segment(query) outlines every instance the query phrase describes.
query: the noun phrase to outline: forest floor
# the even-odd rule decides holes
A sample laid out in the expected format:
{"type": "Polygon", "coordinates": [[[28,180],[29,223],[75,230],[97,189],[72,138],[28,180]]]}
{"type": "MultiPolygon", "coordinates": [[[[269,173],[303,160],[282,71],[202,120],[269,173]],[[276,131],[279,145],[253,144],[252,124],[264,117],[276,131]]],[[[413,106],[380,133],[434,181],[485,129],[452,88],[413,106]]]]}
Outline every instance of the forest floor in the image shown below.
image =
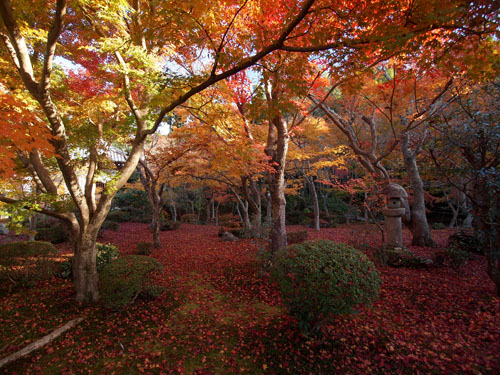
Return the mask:
{"type": "MultiPolygon", "coordinates": [[[[0,359],[13,353],[76,317],[84,316],[84,321],[43,348],[1,369],[0,373],[15,374],[314,374],[500,374],[500,300],[494,297],[494,286],[486,274],[484,257],[476,256],[457,271],[448,266],[425,269],[407,269],[378,266],[383,282],[378,301],[354,315],[338,317],[325,330],[321,339],[302,336],[280,300],[278,292],[265,275],[260,275],[256,254],[263,245],[256,241],[222,242],[215,227],[183,224],[178,231],[162,232],[163,248],[152,253],[164,266],[164,284],[169,291],[155,300],[137,300],[125,311],[113,312],[99,306],[86,306],[75,302],[72,281],[55,278],[29,289],[20,289],[0,294],[0,359]]],[[[380,242],[380,235],[374,226],[353,225],[326,229],[317,233],[309,228],[309,239],[324,238],[353,245],[371,257],[380,242]]],[[[100,242],[110,242],[118,246],[121,254],[130,254],[139,242],[152,240],[146,224],[123,223],[117,232],[106,231],[100,242]]],[[[449,230],[433,231],[440,249],[446,246],[449,230]]],[[[430,256],[439,249],[410,247],[417,255],[430,256]]],[[[68,245],[63,245],[60,252],[69,253],[68,245]]],[[[290,226],[289,231],[305,230],[290,226]]]]}

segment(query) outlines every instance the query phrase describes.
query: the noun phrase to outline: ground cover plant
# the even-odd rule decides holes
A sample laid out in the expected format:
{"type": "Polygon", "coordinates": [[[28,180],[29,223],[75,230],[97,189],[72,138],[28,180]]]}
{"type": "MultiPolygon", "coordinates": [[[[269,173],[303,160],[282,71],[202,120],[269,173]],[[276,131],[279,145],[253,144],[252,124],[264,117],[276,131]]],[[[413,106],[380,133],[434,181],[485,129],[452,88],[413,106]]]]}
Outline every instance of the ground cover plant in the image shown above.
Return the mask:
{"type": "MultiPolygon", "coordinates": [[[[447,264],[438,268],[417,269],[377,266],[382,281],[378,299],[369,307],[360,307],[358,314],[337,316],[323,328],[321,339],[302,335],[294,318],[289,316],[276,285],[270,283],[267,275],[261,276],[256,254],[263,245],[259,241],[248,239],[237,242],[222,242],[215,227],[184,224],[178,230],[161,232],[162,247],[150,255],[162,265],[163,273],[159,282],[166,290],[155,299],[139,297],[125,309],[114,311],[101,306],[76,303],[71,281],[58,278],[39,282],[36,287],[0,293],[0,358],[7,356],[74,318],[85,317],[82,322],[43,348],[1,369],[2,374],[142,374],[365,374],[497,374],[500,370],[500,300],[494,296],[494,284],[487,278],[485,262],[481,255],[475,254],[457,271],[447,264]]],[[[361,250],[372,260],[376,249],[371,245],[379,242],[377,227],[362,225],[341,226],[316,232],[308,228],[310,240],[323,239],[348,243],[361,250]]],[[[116,244],[122,257],[135,253],[137,244],[149,239],[147,224],[123,223],[117,231],[103,231],[103,242],[116,244]]],[[[446,247],[450,229],[432,231],[439,248],[409,246],[416,255],[429,257],[446,247]]],[[[60,254],[70,253],[69,244],[60,244],[60,254]]],[[[410,233],[404,232],[405,244],[411,243],[410,233]]],[[[303,230],[303,227],[291,227],[290,231],[303,230]]]]}

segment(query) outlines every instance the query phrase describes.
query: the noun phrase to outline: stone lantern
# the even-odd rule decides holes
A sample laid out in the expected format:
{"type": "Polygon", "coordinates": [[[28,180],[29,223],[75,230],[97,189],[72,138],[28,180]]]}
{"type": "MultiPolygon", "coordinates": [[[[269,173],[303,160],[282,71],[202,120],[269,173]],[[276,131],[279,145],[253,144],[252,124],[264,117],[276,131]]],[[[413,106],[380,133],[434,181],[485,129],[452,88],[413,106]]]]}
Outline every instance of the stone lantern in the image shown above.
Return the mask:
{"type": "Polygon", "coordinates": [[[408,198],[407,194],[404,188],[397,184],[390,183],[384,190],[386,195],[387,203],[387,207],[381,211],[385,218],[386,247],[399,248],[403,246],[402,237],[402,217],[405,215],[406,209],[403,201],[408,198]]]}

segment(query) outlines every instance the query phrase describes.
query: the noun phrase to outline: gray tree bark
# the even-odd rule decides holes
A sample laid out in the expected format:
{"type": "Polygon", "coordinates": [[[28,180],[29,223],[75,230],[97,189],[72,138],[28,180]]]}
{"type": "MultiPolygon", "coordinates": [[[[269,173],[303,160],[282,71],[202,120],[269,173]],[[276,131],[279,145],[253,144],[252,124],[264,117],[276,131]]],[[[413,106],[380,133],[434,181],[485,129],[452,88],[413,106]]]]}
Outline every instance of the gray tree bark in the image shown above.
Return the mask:
{"type": "Polygon", "coordinates": [[[406,132],[401,135],[401,150],[403,155],[405,167],[410,181],[410,185],[413,191],[413,203],[410,212],[410,220],[405,220],[412,234],[412,244],[418,246],[436,246],[431,233],[426,217],[425,198],[425,193],[423,184],[416,161],[417,152],[410,149],[409,140],[409,134],[406,132]]]}

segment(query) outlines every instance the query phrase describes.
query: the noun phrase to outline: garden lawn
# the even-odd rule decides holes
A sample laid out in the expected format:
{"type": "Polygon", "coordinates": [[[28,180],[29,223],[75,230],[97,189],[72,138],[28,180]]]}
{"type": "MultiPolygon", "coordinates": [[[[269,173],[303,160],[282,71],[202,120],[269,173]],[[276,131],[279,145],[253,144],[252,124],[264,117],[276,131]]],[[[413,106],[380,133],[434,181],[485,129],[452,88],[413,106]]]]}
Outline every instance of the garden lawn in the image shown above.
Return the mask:
{"type": "MultiPolygon", "coordinates": [[[[500,374],[500,300],[494,297],[494,285],[486,276],[484,257],[477,256],[457,271],[447,266],[428,269],[399,269],[378,266],[383,282],[379,298],[371,307],[363,308],[355,315],[339,317],[326,327],[322,339],[305,337],[299,333],[281,302],[276,287],[270,284],[266,275],[260,277],[256,254],[263,245],[257,241],[221,242],[216,227],[183,224],[178,231],[162,232],[163,247],[151,254],[164,265],[164,285],[168,291],[155,300],[138,300],[124,311],[114,312],[99,306],[85,306],[74,302],[72,282],[55,278],[30,289],[16,289],[0,293],[0,357],[5,357],[76,317],[83,316],[84,321],[43,348],[1,369],[0,373],[18,374],[247,374],[500,374]]],[[[347,226],[322,230],[318,233],[309,230],[309,238],[323,238],[352,244],[372,257],[381,237],[374,226],[347,226]]],[[[139,242],[152,240],[146,224],[123,223],[117,232],[106,231],[100,242],[112,242],[118,246],[121,254],[131,254],[139,242]]],[[[433,231],[440,247],[445,246],[450,230],[433,231]]],[[[417,255],[431,256],[437,249],[410,247],[417,255]]],[[[305,230],[303,227],[290,227],[291,231],[305,230]]],[[[67,245],[62,245],[61,252],[68,251],[67,245]]]]}

